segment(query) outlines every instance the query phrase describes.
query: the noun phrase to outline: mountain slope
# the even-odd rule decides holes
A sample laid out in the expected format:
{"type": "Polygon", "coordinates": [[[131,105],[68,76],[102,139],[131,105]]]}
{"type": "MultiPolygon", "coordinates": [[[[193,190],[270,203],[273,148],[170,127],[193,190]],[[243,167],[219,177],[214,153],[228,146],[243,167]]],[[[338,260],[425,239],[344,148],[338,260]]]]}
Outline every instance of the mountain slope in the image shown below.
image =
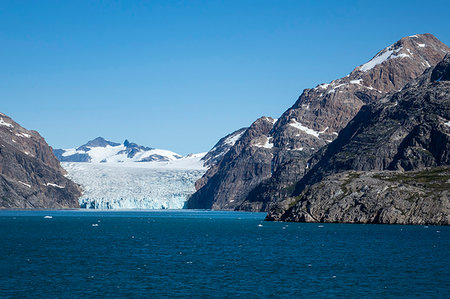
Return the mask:
{"type": "Polygon", "coordinates": [[[43,138],[35,131],[29,131],[25,129],[4,114],[0,113],[0,208],[46,208],[50,209],[69,208],[75,208],[79,207],[77,199],[81,194],[79,186],[74,183],[65,177],[65,170],[61,168],[60,164],[43,138]]]}
{"type": "Polygon", "coordinates": [[[390,92],[400,89],[409,81],[423,73],[426,68],[439,62],[450,49],[431,34],[422,34],[404,38],[379,52],[367,63],[357,67],[346,77],[305,90],[293,106],[284,113],[269,130],[255,134],[253,141],[247,140],[246,144],[237,143],[230,150],[235,155],[225,155],[214,174],[207,172],[202,179],[202,186],[189,201],[189,207],[198,208],[230,209],[260,211],[267,211],[270,205],[280,198],[290,194],[293,184],[301,179],[310,166],[307,162],[315,152],[335,139],[340,131],[356,114],[363,105],[375,102],[390,92]],[[251,181],[251,185],[246,184],[236,185],[240,181],[251,181]],[[226,200],[226,194],[235,194],[226,200]],[[265,141],[264,146],[259,146],[263,138],[265,141]]]}
{"type": "Polygon", "coordinates": [[[429,69],[420,77],[407,84],[405,88],[370,105],[364,106],[351,122],[342,130],[337,139],[321,151],[315,158],[318,162],[297,184],[292,197],[271,208],[268,220],[336,222],[443,224],[450,224],[450,203],[448,198],[450,187],[450,53],[433,69],[429,69]]]}

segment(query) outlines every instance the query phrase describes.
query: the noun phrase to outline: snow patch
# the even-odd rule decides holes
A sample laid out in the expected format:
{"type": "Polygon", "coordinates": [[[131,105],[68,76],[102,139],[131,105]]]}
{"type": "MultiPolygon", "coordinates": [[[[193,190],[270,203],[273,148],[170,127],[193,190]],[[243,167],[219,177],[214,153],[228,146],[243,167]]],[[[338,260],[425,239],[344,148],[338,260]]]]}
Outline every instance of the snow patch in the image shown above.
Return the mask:
{"type": "Polygon", "coordinates": [[[446,122],[445,121],[444,125],[450,127],[450,121],[446,122]]]}
{"type": "Polygon", "coordinates": [[[52,183],[46,183],[46,186],[57,187],[55,188],[60,188],[61,189],[66,187],[62,186],[52,183]]]}
{"type": "Polygon", "coordinates": [[[231,136],[224,141],[227,144],[231,146],[235,146],[233,145],[241,138],[245,131],[242,132],[233,136],[231,136]]]}
{"type": "Polygon", "coordinates": [[[401,54],[396,56],[392,54],[394,54],[400,51],[403,47],[401,47],[395,50],[392,49],[392,45],[390,46],[379,53],[373,58],[368,62],[360,66],[359,69],[364,72],[368,71],[373,68],[377,65],[381,64],[386,61],[393,58],[397,58],[404,57],[403,55],[409,56],[406,54],[401,54]]]}
{"type": "Polygon", "coordinates": [[[13,127],[13,125],[4,121],[4,119],[0,117],[0,125],[8,127],[13,127]]]}
{"type": "Polygon", "coordinates": [[[25,186],[29,188],[31,188],[31,185],[23,182],[21,181],[17,181],[20,183],[25,186]]]}
{"type": "Polygon", "coordinates": [[[351,79],[350,84],[357,84],[361,85],[361,81],[362,83],[363,79],[358,79],[356,80],[352,80],[351,79]]]}
{"type": "Polygon", "coordinates": [[[426,44],[421,44],[419,43],[417,44],[418,46],[424,48],[422,47],[426,47],[426,44]]]}
{"type": "Polygon", "coordinates": [[[325,132],[328,128],[328,127],[323,131],[322,132],[318,132],[307,127],[302,125],[302,124],[295,119],[292,119],[289,125],[293,127],[301,130],[308,134],[317,137],[315,138],[319,138],[319,134],[325,132]]]}
{"type": "Polygon", "coordinates": [[[255,144],[255,146],[263,148],[267,148],[268,149],[273,148],[274,144],[270,142],[272,139],[272,137],[266,137],[266,140],[264,144],[255,144]]]}
{"type": "Polygon", "coordinates": [[[327,89],[330,84],[320,84],[322,85],[319,85],[315,88],[327,89]]]}
{"type": "Polygon", "coordinates": [[[15,135],[19,137],[30,138],[31,136],[31,135],[24,133],[16,133],[15,135]]]}

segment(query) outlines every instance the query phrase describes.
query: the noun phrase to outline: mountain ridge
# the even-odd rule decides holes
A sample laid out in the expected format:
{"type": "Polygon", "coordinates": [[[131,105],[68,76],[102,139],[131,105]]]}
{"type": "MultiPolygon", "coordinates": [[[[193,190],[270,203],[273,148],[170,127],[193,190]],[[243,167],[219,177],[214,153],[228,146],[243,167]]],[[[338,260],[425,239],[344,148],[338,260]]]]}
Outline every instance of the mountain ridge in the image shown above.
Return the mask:
{"type": "MultiPolygon", "coordinates": [[[[378,52],[370,61],[357,67],[347,76],[309,89],[305,89],[298,99],[271,127],[267,133],[266,128],[256,132],[253,123],[248,130],[253,127],[253,141],[248,140],[244,146],[239,141],[229,150],[237,155],[225,155],[215,170],[206,172],[202,179],[201,188],[194,193],[188,203],[191,208],[208,208],[234,210],[267,211],[270,205],[289,193],[290,186],[300,180],[310,167],[308,161],[313,154],[336,138],[339,132],[357,113],[361,107],[403,87],[406,83],[420,75],[431,65],[437,64],[450,49],[431,34],[420,34],[403,38],[378,52]],[[240,186],[235,185],[237,181],[251,182],[251,188],[245,183],[240,186]],[[234,196],[227,198],[227,194],[238,194],[234,196]],[[262,143],[266,146],[256,146],[262,143]]],[[[260,118],[254,124],[264,119],[260,118]]]]}
{"type": "Polygon", "coordinates": [[[402,90],[389,95],[377,102],[363,107],[351,122],[340,132],[339,137],[316,155],[313,167],[296,185],[292,193],[270,209],[266,220],[321,222],[386,223],[417,224],[450,224],[450,203],[448,199],[450,184],[450,53],[432,69],[427,69],[424,74],[406,85],[402,90]]]}

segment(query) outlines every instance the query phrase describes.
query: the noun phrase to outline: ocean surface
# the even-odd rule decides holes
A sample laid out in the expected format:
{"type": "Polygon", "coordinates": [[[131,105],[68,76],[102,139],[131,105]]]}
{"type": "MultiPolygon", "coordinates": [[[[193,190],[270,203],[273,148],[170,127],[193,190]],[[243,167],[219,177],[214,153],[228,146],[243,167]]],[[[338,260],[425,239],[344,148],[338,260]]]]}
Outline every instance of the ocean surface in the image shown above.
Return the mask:
{"type": "Polygon", "coordinates": [[[448,298],[450,294],[450,227],[425,226],[333,224],[281,223],[264,222],[264,213],[192,211],[97,211],[76,210],[72,211],[0,211],[0,297],[60,297],[235,297],[342,297],[349,298],[410,297],[448,298]]]}

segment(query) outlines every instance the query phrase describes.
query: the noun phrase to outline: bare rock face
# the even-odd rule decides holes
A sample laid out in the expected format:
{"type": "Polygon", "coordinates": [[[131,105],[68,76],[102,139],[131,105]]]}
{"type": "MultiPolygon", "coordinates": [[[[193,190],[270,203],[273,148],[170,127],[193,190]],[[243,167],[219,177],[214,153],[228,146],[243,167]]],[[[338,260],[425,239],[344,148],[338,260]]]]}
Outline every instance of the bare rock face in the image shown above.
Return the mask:
{"type": "Polygon", "coordinates": [[[308,187],[297,197],[287,199],[272,207],[266,220],[272,220],[294,222],[328,222],[351,223],[417,224],[450,225],[450,166],[417,171],[408,172],[388,171],[380,172],[348,171],[326,177],[320,182],[308,187]]]}
{"type": "Polygon", "coordinates": [[[204,186],[208,182],[210,178],[216,174],[219,168],[219,165],[225,155],[243,135],[247,128],[242,128],[220,139],[208,153],[201,159],[205,167],[208,167],[208,171],[198,180],[196,181],[195,186],[196,190],[198,190],[204,186]]]}
{"type": "Polygon", "coordinates": [[[47,208],[51,209],[68,208],[78,208],[78,198],[81,194],[80,187],[65,177],[65,170],[61,168],[60,164],[53,153],[52,150],[38,132],[26,130],[7,116],[1,113],[0,114],[0,208],[47,208]]]}
{"type": "Polygon", "coordinates": [[[223,158],[217,166],[212,166],[203,177],[207,180],[190,198],[187,203],[187,208],[208,209],[216,209],[233,210],[240,203],[242,198],[262,180],[266,179],[270,176],[271,160],[271,147],[273,146],[268,136],[274,124],[275,120],[267,117],[262,117],[256,121],[247,129],[242,134],[236,142],[226,153],[223,158]]]}
{"type": "Polygon", "coordinates": [[[255,147],[258,141],[248,143],[246,151],[241,148],[240,152],[252,152],[255,156],[251,164],[253,168],[261,170],[252,174],[259,176],[250,178],[252,182],[260,182],[250,190],[247,185],[241,191],[238,183],[229,184],[224,178],[246,170],[235,169],[243,166],[248,167],[250,163],[242,163],[241,159],[249,161],[250,157],[237,155],[222,162],[216,166],[222,175],[214,178],[206,174],[202,179],[201,188],[193,195],[192,208],[232,209],[254,211],[268,211],[270,206],[283,198],[292,194],[295,185],[312,166],[310,159],[318,150],[333,141],[338,134],[357,113],[363,105],[376,102],[388,93],[401,89],[406,83],[420,75],[429,67],[438,64],[450,49],[431,34],[421,34],[404,38],[379,52],[367,63],[357,67],[346,77],[305,90],[293,106],[278,119],[266,137],[271,142],[265,147],[255,147]],[[223,193],[231,192],[239,195],[229,199],[232,203],[221,200],[219,205],[215,192],[205,192],[206,189],[215,190],[218,184],[223,193]],[[195,202],[210,202],[211,205],[196,206],[195,202]]]}
{"type": "Polygon", "coordinates": [[[400,91],[389,95],[375,103],[363,107],[351,122],[339,133],[339,137],[316,155],[312,160],[317,160],[314,166],[296,185],[290,196],[284,198],[279,204],[272,206],[268,216],[268,220],[340,222],[374,223],[437,224],[449,224],[449,210],[448,193],[450,189],[449,171],[450,159],[450,80],[450,53],[433,69],[428,69],[423,75],[409,83],[400,91]],[[363,186],[367,186],[364,192],[360,192],[363,186]]]}

